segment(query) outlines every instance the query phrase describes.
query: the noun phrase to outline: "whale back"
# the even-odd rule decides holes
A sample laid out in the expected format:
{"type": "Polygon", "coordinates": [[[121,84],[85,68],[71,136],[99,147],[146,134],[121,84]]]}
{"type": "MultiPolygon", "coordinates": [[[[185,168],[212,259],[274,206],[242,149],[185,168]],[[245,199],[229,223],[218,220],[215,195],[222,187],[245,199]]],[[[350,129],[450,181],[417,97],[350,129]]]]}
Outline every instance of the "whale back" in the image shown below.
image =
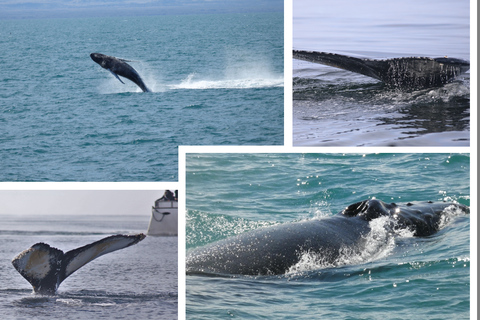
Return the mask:
{"type": "Polygon", "coordinates": [[[347,247],[353,250],[359,249],[362,239],[370,230],[367,222],[361,219],[353,219],[343,216],[337,215],[320,220],[316,219],[291,223],[287,223],[253,230],[239,235],[221,240],[203,247],[193,249],[187,256],[186,263],[186,270],[188,274],[233,274],[256,275],[266,275],[283,274],[299,261],[304,252],[321,255],[324,263],[331,264],[338,258],[342,249],[347,247]]]}
{"type": "MultiPolygon", "coordinates": [[[[188,254],[186,260],[186,274],[232,275],[230,274],[261,275],[283,274],[300,261],[304,253],[320,256],[322,264],[329,265],[335,265],[336,261],[346,252],[352,255],[360,254],[368,243],[367,238],[371,230],[371,221],[382,217],[386,217],[382,226],[387,231],[394,231],[408,229],[416,236],[429,236],[440,230],[440,223],[443,217],[449,214],[449,209],[463,213],[468,213],[468,207],[450,202],[427,202],[400,204],[388,203],[375,199],[368,199],[348,206],[338,214],[324,218],[280,224],[250,231],[212,243],[202,247],[192,249],[188,254]]],[[[391,232],[392,236],[397,233],[391,232]]]]}

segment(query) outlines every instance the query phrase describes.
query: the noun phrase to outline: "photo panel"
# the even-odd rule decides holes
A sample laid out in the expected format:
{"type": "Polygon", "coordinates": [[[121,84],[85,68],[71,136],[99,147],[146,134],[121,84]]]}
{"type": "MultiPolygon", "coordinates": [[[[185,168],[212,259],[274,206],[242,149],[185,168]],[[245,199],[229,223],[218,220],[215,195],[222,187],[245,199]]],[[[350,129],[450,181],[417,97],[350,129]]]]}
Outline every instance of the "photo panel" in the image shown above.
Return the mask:
{"type": "Polygon", "coordinates": [[[176,319],[178,315],[178,191],[176,182],[165,189],[143,190],[0,190],[2,227],[0,235],[3,244],[1,252],[0,269],[2,273],[3,287],[0,291],[4,301],[17,307],[2,311],[2,318],[9,319],[21,317],[48,319],[58,314],[73,314],[79,318],[88,318],[93,314],[109,318],[133,317],[146,320],[151,317],[176,319]]]}
{"type": "Polygon", "coordinates": [[[1,133],[0,215],[2,219],[0,256],[1,296],[0,318],[156,319],[445,319],[477,319],[477,82],[476,1],[314,1],[310,0],[198,1],[177,3],[122,1],[115,3],[49,3],[49,10],[22,2],[0,5],[0,42],[7,43],[3,51],[3,89],[0,110],[1,133]]]}
{"type": "Polygon", "coordinates": [[[470,108],[470,81],[475,91],[476,30],[473,10],[477,5],[472,1],[382,1],[376,0],[356,1],[342,0],[334,2],[303,0],[295,0],[293,4],[293,146],[349,146],[353,147],[398,146],[463,147],[473,145],[471,120],[476,114],[476,103],[470,108]]]}
{"type": "MultiPolygon", "coordinates": [[[[253,5],[240,0],[236,6],[213,10],[205,1],[184,1],[176,14],[170,12],[171,6],[158,2],[151,8],[128,1],[118,0],[122,14],[114,4],[103,6],[94,1],[81,5],[84,10],[91,9],[90,15],[74,18],[62,11],[62,2],[52,3],[48,10],[22,4],[0,5],[0,17],[10,14],[10,19],[0,20],[0,42],[4,43],[0,65],[5,80],[1,94],[0,119],[2,126],[0,145],[1,170],[0,181],[67,182],[178,182],[178,145],[284,145],[284,23],[283,0],[268,1],[260,10],[245,9],[253,5]],[[17,11],[34,11],[38,10],[36,19],[20,19],[17,11]],[[52,19],[40,19],[45,12],[57,16],[52,19]],[[103,16],[108,7],[108,17],[103,16]]],[[[262,0],[256,0],[253,7],[257,7],[262,0]]]]}
{"type": "Polygon", "coordinates": [[[294,318],[301,312],[303,318],[359,318],[374,318],[400,308],[404,317],[423,316],[427,318],[461,317],[468,318],[470,313],[471,242],[470,207],[470,153],[414,152],[314,152],[292,148],[243,152],[239,150],[225,152],[220,149],[205,152],[196,148],[185,152],[185,191],[186,195],[185,244],[179,243],[179,255],[185,250],[185,270],[178,270],[181,277],[185,274],[185,319],[201,319],[231,317],[252,318],[294,318]],[[417,301],[405,308],[404,300],[417,301]]]}

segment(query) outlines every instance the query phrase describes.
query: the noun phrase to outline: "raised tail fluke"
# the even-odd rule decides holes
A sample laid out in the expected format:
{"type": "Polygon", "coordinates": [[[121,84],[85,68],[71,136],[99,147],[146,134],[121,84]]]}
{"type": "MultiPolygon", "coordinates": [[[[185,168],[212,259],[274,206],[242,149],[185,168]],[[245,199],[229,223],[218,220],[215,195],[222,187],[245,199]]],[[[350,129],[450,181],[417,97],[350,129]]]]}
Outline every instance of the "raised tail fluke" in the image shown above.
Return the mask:
{"type": "Polygon", "coordinates": [[[66,253],[47,244],[43,243],[38,243],[17,255],[12,261],[14,267],[32,286],[35,292],[45,294],[54,294],[63,280],[80,268],[89,262],[105,254],[134,245],[145,238],[145,234],[137,234],[135,235],[116,235],[108,237],[82,247],[69,251],[66,253]]]}
{"type": "Polygon", "coordinates": [[[63,252],[44,243],[37,243],[30,248],[22,252],[13,259],[12,263],[15,268],[32,286],[35,292],[46,294],[54,294],[60,283],[58,281],[58,275],[61,271],[61,262],[64,256],[63,252]]]}
{"type": "Polygon", "coordinates": [[[406,57],[381,60],[369,59],[352,57],[344,55],[313,51],[293,50],[293,58],[310,62],[322,64],[350,71],[374,78],[382,81],[389,87],[404,90],[415,90],[441,86],[452,81],[460,75],[468,71],[471,68],[469,62],[461,59],[451,58],[406,57]]]}
{"type": "Polygon", "coordinates": [[[64,255],[65,267],[65,272],[64,279],[87,263],[105,254],[134,245],[145,238],[145,234],[138,234],[136,235],[116,235],[108,237],[82,247],[69,251],[64,255]]]}

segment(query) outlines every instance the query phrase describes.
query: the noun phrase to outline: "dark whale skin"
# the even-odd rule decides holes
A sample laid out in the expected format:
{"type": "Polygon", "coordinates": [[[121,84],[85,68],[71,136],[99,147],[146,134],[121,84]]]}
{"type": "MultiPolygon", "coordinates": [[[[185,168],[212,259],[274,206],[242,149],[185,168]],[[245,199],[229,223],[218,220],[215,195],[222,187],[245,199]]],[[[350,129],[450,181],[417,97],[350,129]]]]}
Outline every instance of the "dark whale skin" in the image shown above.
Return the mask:
{"type": "Polygon", "coordinates": [[[467,213],[469,208],[456,203],[438,202],[409,203],[400,205],[373,199],[352,204],[337,214],[326,218],[282,224],[250,231],[243,234],[218,241],[202,247],[193,249],[187,254],[186,263],[186,274],[235,275],[273,275],[284,274],[293,266],[300,261],[302,254],[306,252],[321,255],[323,263],[334,263],[346,247],[352,253],[357,253],[363,250],[365,245],[365,237],[371,230],[368,222],[386,215],[389,219],[386,228],[397,229],[408,229],[413,232],[414,236],[422,237],[429,236],[437,232],[440,227],[441,218],[446,209],[450,207],[454,210],[459,209],[467,213]]]}

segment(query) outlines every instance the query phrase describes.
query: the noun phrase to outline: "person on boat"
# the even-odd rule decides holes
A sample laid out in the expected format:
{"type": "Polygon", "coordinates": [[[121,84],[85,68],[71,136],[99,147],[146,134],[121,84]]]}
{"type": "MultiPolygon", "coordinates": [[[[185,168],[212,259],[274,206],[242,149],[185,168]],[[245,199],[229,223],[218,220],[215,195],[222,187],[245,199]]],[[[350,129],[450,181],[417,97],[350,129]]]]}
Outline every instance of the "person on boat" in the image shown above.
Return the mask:
{"type": "Polygon", "coordinates": [[[175,190],[175,194],[169,190],[165,190],[163,197],[158,200],[165,201],[178,201],[178,190],[175,190]]]}

